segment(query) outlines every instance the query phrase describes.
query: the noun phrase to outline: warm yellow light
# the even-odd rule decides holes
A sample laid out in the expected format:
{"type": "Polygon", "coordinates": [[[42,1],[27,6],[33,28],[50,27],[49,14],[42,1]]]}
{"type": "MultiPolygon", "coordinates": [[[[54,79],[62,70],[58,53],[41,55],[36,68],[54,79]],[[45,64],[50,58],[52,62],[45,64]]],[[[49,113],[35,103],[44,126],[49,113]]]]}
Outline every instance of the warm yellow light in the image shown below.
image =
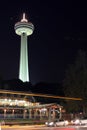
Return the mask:
{"type": "Polygon", "coordinates": [[[4,90],[0,90],[0,93],[5,93],[9,94],[7,93],[12,94],[16,94],[30,96],[34,96],[43,97],[52,98],[56,98],[57,99],[58,98],[66,100],[84,100],[81,98],[68,97],[58,96],[43,94],[33,93],[27,93],[15,91],[10,91],[4,90]]]}

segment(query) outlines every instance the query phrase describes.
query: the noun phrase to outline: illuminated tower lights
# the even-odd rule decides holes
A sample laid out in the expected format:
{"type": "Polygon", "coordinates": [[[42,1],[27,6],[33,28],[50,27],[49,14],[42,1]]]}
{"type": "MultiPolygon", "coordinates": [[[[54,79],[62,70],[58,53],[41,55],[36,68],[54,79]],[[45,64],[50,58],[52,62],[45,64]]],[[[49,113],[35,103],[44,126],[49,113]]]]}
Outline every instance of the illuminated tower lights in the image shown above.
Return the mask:
{"type": "Polygon", "coordinates": [[[23,13],[23,17],[20,22],[17,22],[14,27],[15,31],[16,34],[20,36],[21,36],[21,41],[20,56],[20,60],[19,75],[19,79],[23,81],[23,82],[27,82],[25,81],[29,82],[29,77],[28,62],[28,51],[27,40],[27,36],[31,35],[33,33],[34,29],[34,25],[30,22],[28,22],[28,21],[25,17],[25,13],[23,13]]]}

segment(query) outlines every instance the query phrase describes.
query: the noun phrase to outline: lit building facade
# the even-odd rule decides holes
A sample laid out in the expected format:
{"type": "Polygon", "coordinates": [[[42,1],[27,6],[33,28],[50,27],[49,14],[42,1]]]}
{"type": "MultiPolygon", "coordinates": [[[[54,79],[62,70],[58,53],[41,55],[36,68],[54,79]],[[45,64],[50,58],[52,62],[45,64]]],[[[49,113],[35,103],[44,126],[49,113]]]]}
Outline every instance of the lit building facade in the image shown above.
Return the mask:
{"type": "Polygon", "coordinates": [[[45,120],[43,119],[47,120],[50,118],[51,119],[55,119],[56,115],[57,115],[61,116],[60,111],[61,108],[62,110],[62,106],[59,106],[61,105],[55,103],[43,104],[40,103],[35,101],[34,97],[30,96],[29,97],[29,92],[27,93],[15,91],[0,90],[0,96],[1,94],[0,99],[0,119],[33,119],[38,120],[36,119],[40,120],[39,119],[45,120]]]}

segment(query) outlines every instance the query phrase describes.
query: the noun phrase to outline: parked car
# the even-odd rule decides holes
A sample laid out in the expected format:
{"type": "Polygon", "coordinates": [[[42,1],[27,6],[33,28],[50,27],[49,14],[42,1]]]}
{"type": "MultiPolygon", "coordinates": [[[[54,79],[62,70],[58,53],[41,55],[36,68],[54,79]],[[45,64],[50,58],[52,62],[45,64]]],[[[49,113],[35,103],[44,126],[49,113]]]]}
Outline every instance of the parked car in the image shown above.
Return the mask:
{"type": "Polygon", "coordinates": [[[49,127],[60,126],[66,126],[70,123],[66,120],[61,119],[59,120],[53,121],[49,121],[44,124],[49,127]]]}
{"type": "Polygon", "coordinates": [[[54,127],[55,125],[54,121],[48,121],[44,123],[46,124],[45,125],[48,127],[54,127]]]}
{"type": "Polygon", "coordinates": [[[87,125],[87,117],[82,117],[84,118],[72,120],[71,123],[73,125],[87,125]]]}
{"type": "Polygon", "coordinates": [[[73,119],[75,120],[71,120],[71,125],[81,125],[81,123],[80,119],[73,119]]]}
{"type": "Polygon", "coordinates": [[[58,121],[55,123],[55,126],[65,126],[69,125],[69,124],[68,120],[64,120],[62,119],[58,121]]]}

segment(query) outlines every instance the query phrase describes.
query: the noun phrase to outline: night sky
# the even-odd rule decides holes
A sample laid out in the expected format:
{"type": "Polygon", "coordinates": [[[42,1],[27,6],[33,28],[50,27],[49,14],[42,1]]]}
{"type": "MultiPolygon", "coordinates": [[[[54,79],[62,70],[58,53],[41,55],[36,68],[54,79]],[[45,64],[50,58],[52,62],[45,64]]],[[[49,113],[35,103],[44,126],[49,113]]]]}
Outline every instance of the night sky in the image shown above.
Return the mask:
{"type": "Polygon", "coordinates": [[[29,20],[34,24],[35,28],[34,32],[28,39],[29,59],[30,83],[35,84],[39,82],[58,83],[62,82],[64,78],[65,71],[68,67],[68,65],[74,62],[78,51],[80,49],[87,51],[87,3],[80,2],[74,2],[70,0],[68,1],[62,0],[58,1],[56,0],[52,1],[42,0],[21,0],[9,1],[7,2],[3,0],[0,4],[0,74],[5,80],[18,78],[19,68],[20,45],[20,37],[15,34],[14,28],[14,24],[19,21],[22,17],[22,13],[25,12],[27,16],[28,20],[29,20]]]}

